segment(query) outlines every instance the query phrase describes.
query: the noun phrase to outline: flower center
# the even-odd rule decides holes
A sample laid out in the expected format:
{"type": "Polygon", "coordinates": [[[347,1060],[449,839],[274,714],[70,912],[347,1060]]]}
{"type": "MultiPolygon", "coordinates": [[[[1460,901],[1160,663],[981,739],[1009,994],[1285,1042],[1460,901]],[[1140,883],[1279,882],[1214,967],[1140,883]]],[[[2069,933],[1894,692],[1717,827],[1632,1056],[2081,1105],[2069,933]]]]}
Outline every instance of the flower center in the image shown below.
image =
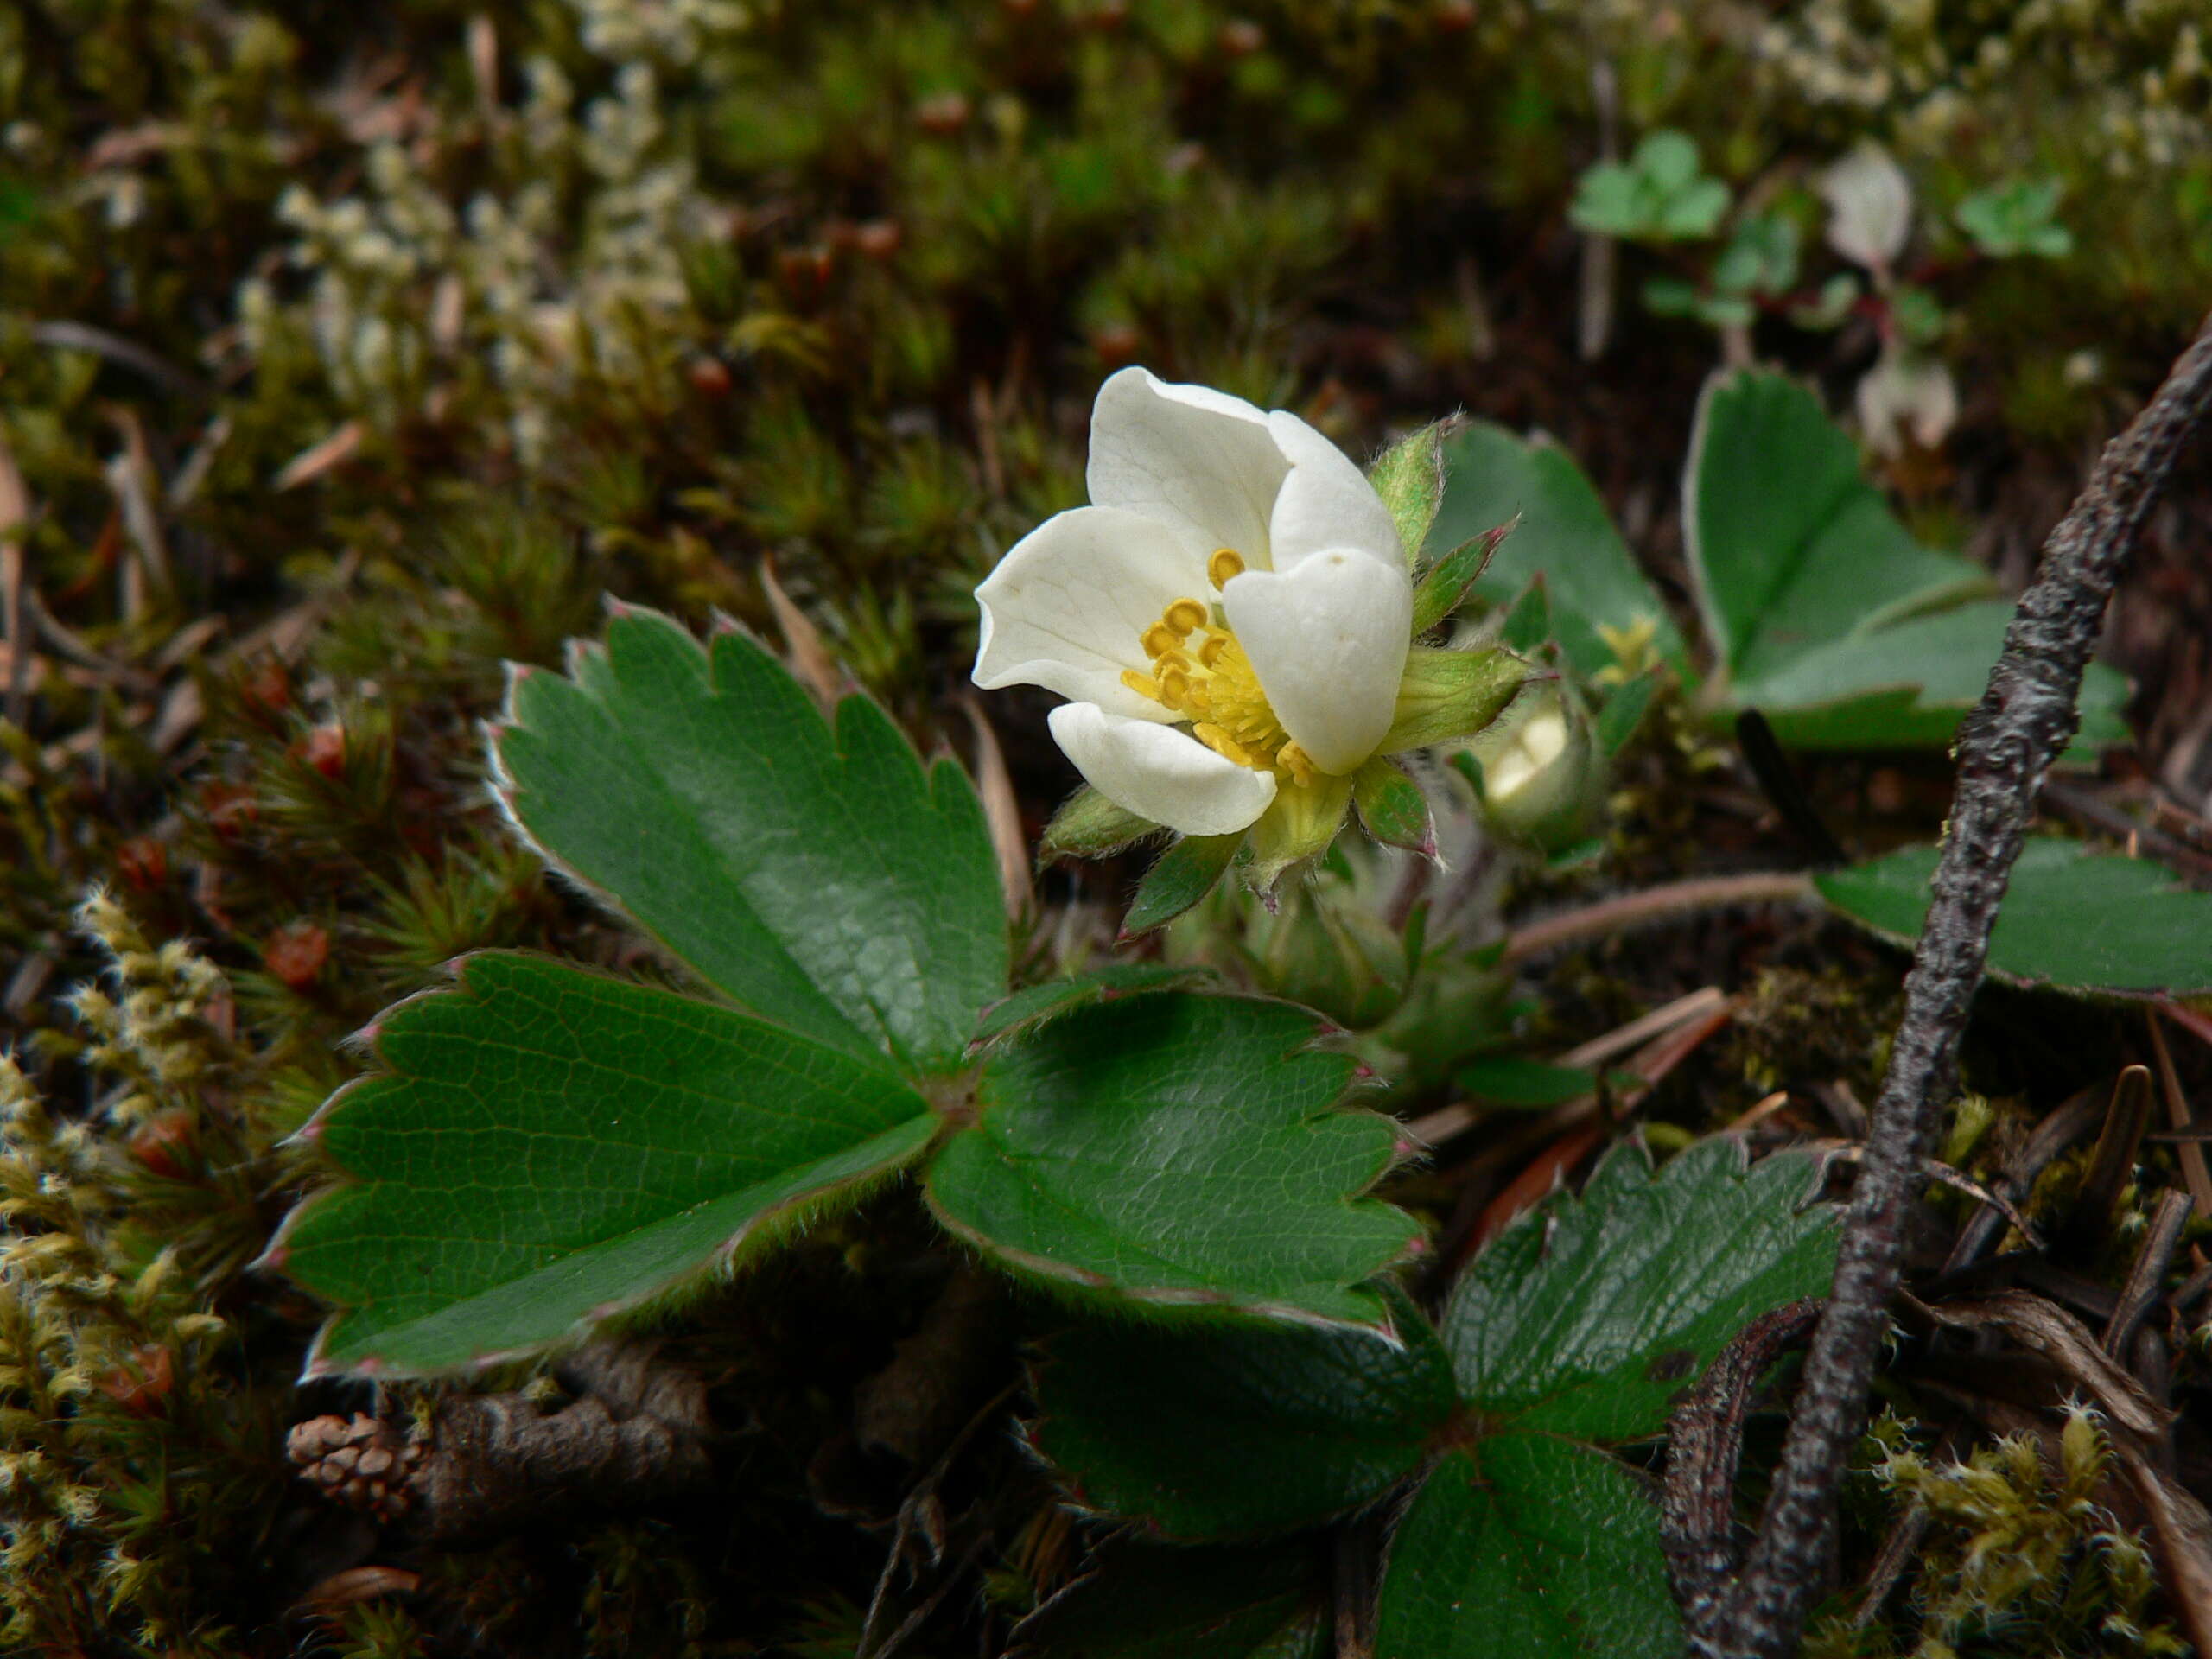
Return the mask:
{"type": "MultiPolygon", "coordinates": [[[[1140,636],[1141,648],[1153,664],[1150,675],[1124,670],[1122,681],[1132,690],[1191,721],[1192,735],[1220,754],[1243,766],[1287,773],[1301,785],[1311,784],[1316,770],[1312,760],[1289,737],[1267,701],[1255,669],[1217,607],[1192,598],[1178,598],[1140,636]]],[[[1208,562],[1208,576],[1217,591],[1246,567],[1234,550],[1217,549],[1208,562]]]]}

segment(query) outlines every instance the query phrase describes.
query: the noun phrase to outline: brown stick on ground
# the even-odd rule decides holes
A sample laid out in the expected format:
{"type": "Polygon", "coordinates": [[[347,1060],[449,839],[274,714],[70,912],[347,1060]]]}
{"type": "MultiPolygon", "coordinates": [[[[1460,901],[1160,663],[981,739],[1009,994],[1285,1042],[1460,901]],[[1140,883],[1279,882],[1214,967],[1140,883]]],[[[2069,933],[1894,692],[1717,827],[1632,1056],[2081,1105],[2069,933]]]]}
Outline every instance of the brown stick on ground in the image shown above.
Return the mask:
{"type": "Polygon", "coordinates": [[[705,1481],[710,1471],[703,1439],[709,1426],[703,1384],[690,1371],[655,1363],[648,1351],[594,1343],[563,1361],[559,1374],[582,1393],[570,1404],[549,1414],[521,1394],[455,1395],[442,1399],[427,1427],[356,1414],[350,1422],[331,1415],[302,1422],[291,1430],[287,1451],[302,1474],[335,1499],[367,1510],[386,1524],[410,1521],[430,1541],[452,1547],[483,1543],[592,1504],[631,1508],[705,1481]]]}
{"type": "Polygon", "coordinates": [[[1796,1651],[1805,1616],[1821,1585],[1846,1459],[1862,1427],[1869,1388],[1900,1274],[1904,1219],[1937,1116],[1955,1092],[1957,1043],[1983,974],[1989,937],[2045,772],[2076,729],[2075,697],[2112,590],[2180,448],[2212,402],[2212,317],[2146,408],[2103,453],[2088,485],[2047,543],[2041,571],[2021,601],[1982,702],[1961,726],[1956,747],[1959,778],[1929,911],[1905,988],[1905,1007],[1844,1232],[1833,1295],[1814,1340],[1773,1491],[1741,1575],[1718,1595],[1694,1586],[1691,1637],[1698,1653],[1781,1659],[1796,1651]]]}

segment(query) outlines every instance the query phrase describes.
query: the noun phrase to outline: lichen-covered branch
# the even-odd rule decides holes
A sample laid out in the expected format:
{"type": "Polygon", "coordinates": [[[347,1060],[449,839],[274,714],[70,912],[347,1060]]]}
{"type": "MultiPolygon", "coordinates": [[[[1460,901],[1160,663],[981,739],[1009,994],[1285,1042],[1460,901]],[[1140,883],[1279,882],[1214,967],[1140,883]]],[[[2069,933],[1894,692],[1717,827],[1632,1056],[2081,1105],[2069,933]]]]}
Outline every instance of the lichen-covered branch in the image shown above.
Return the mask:
{"type": "Polygon", "coordinates": [[[646,1351],[594,1344],[576,1352],[561,1368],[565,1379],[583,1391],[567,1407],[546,1414],[523,1394],[455,1395],[441,1399],[427,1422],[394,1423],[357,1413],[351,1420],[322,1416],[294,1427],[287,1451],[302,1474],[334,1499],[364,1510],[387,1524],[410,1521],[430,1541],[448,1547],[476,1544],[588,1505],[631,1509],[703,1482],[710,1470],[703,1440],[709,1425],[703,1384],[688,1370],[656,1363],[646,1351]]]}
{"type": "Polygon", "coordinates": [[[1831,1304],[1815,1335],[1780,1467],[1757,1541],[1719,1618],[1696,1640],[1700,1652],[1777,1659],[1795,1651],[1834,1522],[1836,1494],[1848,1452],[1860,1431],[1869,1385],[1900,1273],[1904,1219],[1938,1112],[1955,1091],[1957,1044],[1983,973],[1988,940],[2045,772],[2076,729],[2075,698],[2113,588],[2181,448],[2212,401],[2212,318],[2145,409],[2104,451],[2088,485],[2048,541],[2039,575],[2023,596],[1982,702],[1960,728],[1956,792],[1929,913],[1905,988],[1905,1005],[1859,1183],[1849,1207],[1831,1304]]]}

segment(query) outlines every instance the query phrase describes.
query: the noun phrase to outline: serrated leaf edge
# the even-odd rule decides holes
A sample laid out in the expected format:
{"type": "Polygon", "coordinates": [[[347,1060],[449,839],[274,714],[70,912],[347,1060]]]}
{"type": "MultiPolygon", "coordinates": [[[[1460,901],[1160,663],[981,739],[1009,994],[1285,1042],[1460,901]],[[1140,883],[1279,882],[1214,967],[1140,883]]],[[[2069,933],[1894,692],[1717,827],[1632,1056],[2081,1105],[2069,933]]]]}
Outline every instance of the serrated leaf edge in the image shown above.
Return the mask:
{"type": "MultiPolygon", "coordinates": [[[[875,1182],[889,1179],[927,1158],[944,1137],[940,1131],[903,1158],[833,1185],[798,1194],[760,1211],[691,1267],[626,1296],[596,1306],[563,1336],[512,1349],[479,1353],[453,1370],[393,1369],[383,1357],[373,1353],[343,1363],[332,1363],[326,1356],[330,1336],[347,1307],[343,1304],[323,1323],[310,1343],[299,1378],[301,1384],[332,1376],[398,1377],[483,1371],[572,1344],[602,1323],[644,1306],[682,1287],[734,1268],[741,1255],[765,1245],[787,1228],[804,1226],[819,1205],[859,1193],[875,1182]]],[[[381,1050],[382,1036],[393,1020],[419,1004],[438,998],[469,995],[465,972],[473,963],[488,957],[529,957],[632,989],[647,989],[680,1002],[702,1001],[542,952],[488,950],[468,952],[443,965],[450,981],[425,987],[389,1007],[346,1040],[384,1069],[358,1076],[334,1090],[307,1122],[279,1145],[315,1147],[324,1168],[340,1176],[294,1205],[247,1271],[282,1274],[322,1300],[313,1285],[291,1274],[286,1265],[291,1236],[306,1219],[343,1192],[371,1183],[319,1147],[323,1124],[366,1085],[408,1075],[394,1067],[381,1050]]],[[[817,1039],[779,1027],[794,1039],[828,1048],[817,1039]]]]}

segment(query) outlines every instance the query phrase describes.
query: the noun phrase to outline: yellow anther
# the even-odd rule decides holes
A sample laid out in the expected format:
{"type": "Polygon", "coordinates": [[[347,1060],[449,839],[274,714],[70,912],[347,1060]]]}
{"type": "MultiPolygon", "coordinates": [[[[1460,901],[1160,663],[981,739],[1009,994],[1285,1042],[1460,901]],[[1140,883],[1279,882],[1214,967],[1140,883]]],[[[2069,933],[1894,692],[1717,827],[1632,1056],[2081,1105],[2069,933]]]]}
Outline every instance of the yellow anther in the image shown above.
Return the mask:
{"type": "Polygon", "coordinates": [[[1316,769],[1310,758],[1294,741],[1282,744],[1276,756],[1277,764],[1290,772],[1300,785],[1305,786],[1312,785],[1316,769]]]}
{"type": "Polygon", "coordinates": [[[1231,644],[1230,637],[1224,633],[1209,632],[1198,650],[1198,662],[1208,670],[1213,668],[1231,644]]]}
{"type": "Polygon", "coordinates": [[[1230,580],[1246,570],[1245,563],[1240,555],[1233,550],[1224,547],[1215,550],[1210,558],[1207,569],[1209,579],[1217,589],[1224,588],[1230,580]]]}
{"type": "Polygon", "coordinates": [[[1121,675],[1121,683],[1141,696],[1156,702],[1160,700],[1160,686],[1157,681],[1134,670],[1123,670],[1121,675]]]}
{"type": "Polygon", "coordinates": [[[1158,700],[1171,709],[1180,708],[1192,687],[1187,671],[1179,666],[1170,664],[1161,670],[1157,677],[1159,690],[1158,700]]]}
{"type": "Polygon", "coordinates": [[[1175,633],[1179,639],[1197,629],[1207,620],[1209,614],[1208,607],[1195,599],[1181,598],[1172,602],[1163,614],[1163,625],[1175,633]]]}
{"type": "Polygon", "coordinates": [[[1199,723],[1193,727],[1193,735],[1206,745],[1238,765],[1256,768],[1258,763],[1255,758],[1219,726],[1210,723],[1199,723]]]}
{"type": "Polygon", "coordinates": [[[1141,645],[1145,656],[1156,659],[1179,648],[1187,630],[1179,631],[1164,620],[1151,626],[1141,637],[1141,645]]]}

